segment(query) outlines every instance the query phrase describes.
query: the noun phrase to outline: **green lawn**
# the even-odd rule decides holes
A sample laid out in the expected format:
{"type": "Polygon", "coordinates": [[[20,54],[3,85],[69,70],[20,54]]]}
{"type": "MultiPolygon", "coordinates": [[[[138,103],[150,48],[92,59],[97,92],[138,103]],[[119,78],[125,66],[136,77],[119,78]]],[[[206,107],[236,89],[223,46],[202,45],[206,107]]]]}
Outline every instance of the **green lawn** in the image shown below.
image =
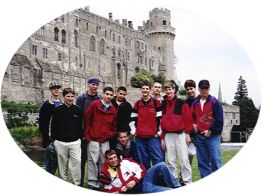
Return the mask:
{"type": "MultiPolygon", "coordinates": [[[[234,157],[234,155],[238,153],[238,150],[226,150],[222,151],[222,157],[223,165],[225,165],[228,161],[234,157]]],[[[195,155],[193,160],[192,167],[192,176],[193,181],[196,181],[200,179],[200,175],[198,169],[197,161],[197,157],[195,155]]]]}

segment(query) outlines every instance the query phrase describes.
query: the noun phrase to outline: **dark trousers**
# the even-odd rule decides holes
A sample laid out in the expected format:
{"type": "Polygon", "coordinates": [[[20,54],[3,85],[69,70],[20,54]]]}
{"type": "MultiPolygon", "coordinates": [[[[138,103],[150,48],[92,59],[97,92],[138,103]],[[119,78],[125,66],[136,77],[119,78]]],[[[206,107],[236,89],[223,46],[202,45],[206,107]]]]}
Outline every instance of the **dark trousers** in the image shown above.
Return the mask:
{"type": "Polygon", "coordinates": [[[82,140],[81,143],[81,173],[80,186],[84,187],[82,186],[84,186],[84,182],[85,170],[87,159],[87,150],[88,142],[86,140],[82,140]]]}

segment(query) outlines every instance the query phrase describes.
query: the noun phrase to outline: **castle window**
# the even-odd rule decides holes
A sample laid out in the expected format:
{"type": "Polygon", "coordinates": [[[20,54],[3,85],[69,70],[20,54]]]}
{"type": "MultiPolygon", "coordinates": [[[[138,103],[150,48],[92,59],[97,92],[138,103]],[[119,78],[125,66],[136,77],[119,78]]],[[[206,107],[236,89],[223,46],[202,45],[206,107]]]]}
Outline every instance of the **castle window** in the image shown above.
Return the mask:
{"type": "Polygon", "coordinates": [[[232,119],[235,119],[236,118],[235,113],[232,113],[232,119]]]}
{"type": "Polygon", "coordinates": [[[105,53],[105,42],[103,38],[100,42],[100,53],[103,54],[105,53]]]}
{"type": "Polygon", "coordinates": [[[43,48],[43,58],[46,59],[48,58],[48,49],[47,48],[43,48]]]}
{"type": "Polygon", "coordinates": [[[118,52],[118,56],[120,59],[121,55],[121,49],[119,47],[118,52]]]}
{"type": "Polygon", "coordinates": [[[79,58],[75,57],[75,62],[76,66],[78,63],[78,59],[79,58]]]}
{"type": "Polygon", "coordinates": [[[63,28],[62,33],[62,43],[66,43],[66,32],[63,28]]]}
{"type": "Polygon", "coordinates": [[[140,72],[139,71],[139,67],[136,67],[135,70],[136,73],[140,72]]]}
{"type": "Polygon", "coordinates": [[[238,120],[236,120],[236,124],[238,124],[238,120]]]}
{"type": "Polygon", "coordinates": [[[112,48],[112,54],[114,58],[115,56],[115,47],[112,48]]]}
{"type": "Polygon", "coordinates": [[[117,78],[120,79],[121,77],[121,64],[119,62],[117,65],[117,78]]]}
{"type": "Polygon", "coordinates": [[[75,47],[78,47],[78,33],[75,29],[74,34],[74,39],[75,47]]]}
{"type": "Polygon", "coordinates": [[[150,22],[151,26],[153,26],[152,21],[151,24],[150,22]]]}
{"type": "Polygon", "coordinates": [[[56,26],[54,29],[54,41],[59,41],[59,30],[56,26]]]}
{"type": "Polygon", "coordinates": [[[166,25],[166,20],[163,20],[163,25],[166,25]]]}
{"type": "Polygon", "coordinates": [[[86,24],[86,30],[90,29],[89,28],[89,24],[87,22],[86,24]]]}
{"type": "Polygon", "coordinates": [[[80,26],[79,25],[79,20],[80,19],[76,18],[75,23],[76,27],[80,26]]]}
{"type": "Polygon", "coordinates": [[[95,51],[95,47],[96,41],[94,36],[91,36],[90,41],[90,49],[91,51],[95,51]]]}
{"type": "Polygon", "coordinates": [[[128,40],[126,36],[124,39],[125,41],[125,45],[128,46],[128,40]]]}
{"type": "Polygon", "coordinates": [[[96,26],[96,34],[98,34],[99,28],[100,27],[96,26]]]}
{"type": "Polygon", "coordinates": [[[61,22],[64,23],[65,21],[64,15],[62,15],[61,18],[61,22]]]}
{"type": "Polygon", "coordinates": [[[136,43],[136,48],[138,48],[139,50],[140,44],[138,40],[136,43]]]}
{"type": "Polygon", "coordinates": [[[107,38],[107,30],[105,30],[105,38],[107,38]]]}
{"type": "Polygon", "coordinates": [[[58,58],[57,59],[58,61],[62,61],[62,53],[58,52],[57,56],[58,58]]]}
{"type": "Polygon", "coordinates": [[[32,53],[33,55],[37,55],[37,45],[32,45],[32,53]]]}
{"type": "Polygon", "coordinates": [[[121,36],[119,36],[118,39],[118,43],[121,44],[121,36]]]}

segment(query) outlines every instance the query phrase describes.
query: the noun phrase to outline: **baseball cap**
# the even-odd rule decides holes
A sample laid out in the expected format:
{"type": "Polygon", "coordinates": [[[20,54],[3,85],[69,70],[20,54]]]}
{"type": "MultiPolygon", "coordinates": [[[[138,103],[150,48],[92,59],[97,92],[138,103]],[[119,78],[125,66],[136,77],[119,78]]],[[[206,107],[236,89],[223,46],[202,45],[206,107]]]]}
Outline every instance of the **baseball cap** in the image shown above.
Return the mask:
{"type": "Polygon", "coordinates": [[[60,88],[63,86],[58,82],[52,82],[51,84],[50,82],[49,89],[56,88],[60,88]]]}
{"type": "Polygon", "coordinates": [[[97,77],[90,77],[87,82],[89,84],[94,83],[98,85],[99,85],[100,81],[97,77]]]}
{"type": "Polygon", "coordinates": [[[210,84],[208,80],[201,80],[198,85],[199,88],[206,87],[208,87],[209,89],[210,85],[210,84]]]}

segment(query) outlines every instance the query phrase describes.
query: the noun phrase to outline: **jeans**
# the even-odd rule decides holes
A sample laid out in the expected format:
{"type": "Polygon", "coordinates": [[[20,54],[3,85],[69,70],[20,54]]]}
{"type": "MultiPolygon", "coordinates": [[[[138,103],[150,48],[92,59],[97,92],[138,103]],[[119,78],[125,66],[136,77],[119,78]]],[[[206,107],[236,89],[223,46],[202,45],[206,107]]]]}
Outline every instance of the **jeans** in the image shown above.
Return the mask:
{"type": "Polygon", "coordinates": [[[198,134],[197,134],[195,138],[195,142],[197,154],[198,165],[200,173],[200,174],[202,178],[207,176],[221,167],[222,167],[221,153],[220,136],[221,135],[213,135],[210,137],[206,137],[202,135],[198,134]]]}
{"type": "Polygon", "coordinates": [[[180,183],[179,182],[173,175],[164,162],[160,162],[162,163],[159,163],[150,168],[146,173],[144,177],[142,191],[145,193],[161,192],[163,191],[170,190],[176,188],[181,187],[180,183]]]}
{"type": "Polygon", "coordinates": [[[146,138],[142,138],[136,137],[135,142],[136,142],[138,155],[142,165],[148,170],[151,166],[150,165],[150,160],[152,160],[152,164],[155,165],[160,162],[164,162],[164,153],[162,148],[161,147],[160,142],[160,138],[158,137],[146,138]]]}

